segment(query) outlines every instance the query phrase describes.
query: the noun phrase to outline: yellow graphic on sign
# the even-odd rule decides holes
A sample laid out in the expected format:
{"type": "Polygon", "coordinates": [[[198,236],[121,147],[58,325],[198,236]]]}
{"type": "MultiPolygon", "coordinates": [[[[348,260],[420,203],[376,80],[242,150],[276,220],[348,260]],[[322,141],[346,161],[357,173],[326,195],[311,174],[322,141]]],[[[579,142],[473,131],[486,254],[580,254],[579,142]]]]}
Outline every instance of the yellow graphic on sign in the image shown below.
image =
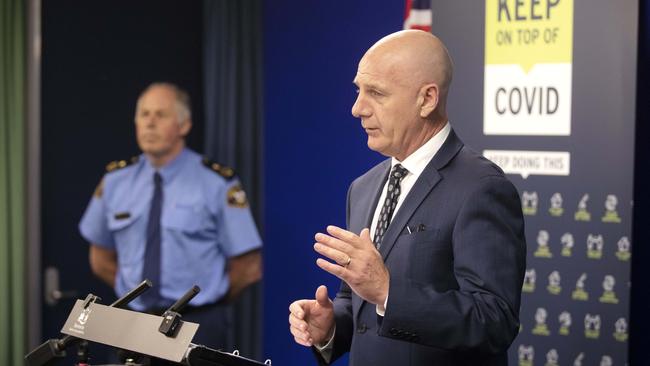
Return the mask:
{"type": "MultiPolygon", "coordinates": [[[[571,136],[573,34],[573,0],[486,0],[484,97],[483,114],[484,118],[483,131],[484,135],[559,136],[571,136]]],[[[550,214],[560,216],[563,212],[555,208],[550,214]]],[[[553,169],[539,174],[554,175],[553,169]]],[[[571,163],[567,160],[565,165],[567,169],[571,163]]]]}
{"type": "Polygon", "coordinates": [[[527,74],[534,65],[540,63],[572,63],[573,39],[573,0],[486,0],[485,64],[518,64],[527,74]]]}

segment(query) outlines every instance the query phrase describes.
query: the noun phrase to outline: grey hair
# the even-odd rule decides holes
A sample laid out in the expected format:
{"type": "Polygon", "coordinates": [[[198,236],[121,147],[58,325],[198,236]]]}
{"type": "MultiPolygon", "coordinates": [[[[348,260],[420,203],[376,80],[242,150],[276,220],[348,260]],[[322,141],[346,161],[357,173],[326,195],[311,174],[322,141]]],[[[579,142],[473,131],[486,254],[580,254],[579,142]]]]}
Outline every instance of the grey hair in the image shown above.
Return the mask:
{"type": "Polygon", "coordinates": [[[183,124],[184,121],[191,119],[191,103],[189,95],[187,92],[176,85],[172,83],[166,82],[153,82],[144,89],[140,94],[137,100],[136,110],[136,114],[140,107],[140,103],[142,98],[146,93],[152,89],[157,88],[166,88],[174,93],[176,101],[176,105],[177,117],[179,121],[179,124],[183,124]]]}

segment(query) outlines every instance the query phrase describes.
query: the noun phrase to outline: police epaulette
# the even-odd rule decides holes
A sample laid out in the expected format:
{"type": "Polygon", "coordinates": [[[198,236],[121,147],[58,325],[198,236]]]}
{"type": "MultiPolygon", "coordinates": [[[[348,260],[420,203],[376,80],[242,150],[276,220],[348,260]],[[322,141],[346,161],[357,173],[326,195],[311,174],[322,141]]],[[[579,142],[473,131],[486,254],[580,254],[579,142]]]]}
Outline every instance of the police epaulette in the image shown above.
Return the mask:
{"type": "Polygon", "coordinates": [[[208,158],[207,157],[203,157],[202,161],[204,165],[210,169],[211,170],[217,173],[223,177],[227,179],[229,179],[233,178],[235,174],[234,170],[230,167],[219,164],[212,161],[208,158]]]}
{"type": "Polygon", "coordinates": [[[137,163],[139,159],[139,156],[135,156],[128,160],[118,160],[110,162],[106,167],[106,172],[111,172],[117,170],[118,170],[127,166],[137,163]]]}

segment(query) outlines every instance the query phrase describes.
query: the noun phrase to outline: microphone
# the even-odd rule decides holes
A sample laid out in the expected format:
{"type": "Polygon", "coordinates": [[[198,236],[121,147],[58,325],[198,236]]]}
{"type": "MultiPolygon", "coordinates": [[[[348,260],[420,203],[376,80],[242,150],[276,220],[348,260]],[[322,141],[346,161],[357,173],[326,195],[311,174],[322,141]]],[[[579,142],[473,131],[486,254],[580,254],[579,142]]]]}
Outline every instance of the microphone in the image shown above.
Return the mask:
{"type": "Polygon", "coordinates": [[[122,308],[133,300],[152,287],[152,283],[149,279],[145,279],[137,286],[111,304],[110,307],[122,308]]]}
{"type": "Polygon", "coordinates": [[[159,331],[168,337],[175,337],[181,323],[181,315],[178,313],[200,292],[200,288],[196,285],[195,285],[162,314],[163,320],[159,328],[159,331]]]}

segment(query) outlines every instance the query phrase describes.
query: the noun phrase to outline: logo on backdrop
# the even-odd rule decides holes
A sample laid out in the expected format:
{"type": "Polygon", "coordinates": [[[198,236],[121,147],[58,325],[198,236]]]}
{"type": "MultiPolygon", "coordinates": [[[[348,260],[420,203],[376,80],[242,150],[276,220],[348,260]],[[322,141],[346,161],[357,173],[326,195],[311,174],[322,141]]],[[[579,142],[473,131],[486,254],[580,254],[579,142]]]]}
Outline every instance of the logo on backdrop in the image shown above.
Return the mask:
{"type": "Polygon", "coordinates": [[[615,278],[611,275],[605,275],[602,285],[604,291],[602,295],[599,299],[600,303],[617,304],[619,301],[614,291],[615,282],[615,278]]]}
{"type": "Polygon", "coordinates": [[[570,333],[570,328],[572,323],[572,319],[571,315],[568,311],[564,311],[559,315],[558,319],[560,324],[560,327],[558,333],[561,335],[568,336],[570,333]]]}
{"type": "Polygon", "coordinates": [[[538,201],[538,196],[536,191],[531,192],[523,191],[522,196],[522,210],[524,215],[534,215],[537,213],[538,201]]]}
{"type": "Polygon", "coordinates": [[[567,232],[563,234],[561,238],[561,242],[562,246],[561,255],[565,257],[571,257],[572,255],[572,249],[574,246],[574,238],[572,234],[567,232]]]}
{"type": "Polygon", "coordinates": [[[587,301],[589,297],[588,293],[585,289],[585,282],[587,278],[587,274],[583,272],[576,282],[576,286],[573,292],[572,293],[572,299],[580,301],[587,301]]]}
{"type": "Polygon", "coordinates": [[[628,339],[628,335],[627,330],[628,326],[627,321],[623,318],[619,318],[615,323],[615,332],[613,335],[616,340],[620,342],[624,342],[628,339]]]}
{"type": "Polygon", "coordinates": [[[545,366],[558,366],[559,355],[556,349],[550,349],[548,353],[547,351],[546,358],[547,362],[546,362],[545,366]]]}
{"type": "Polygon", "coordinates": [[[549,1],[544,4],[534,2],[529,6],[518,6],[521,2],[494,0],[486,0],[484,107],[484,122],[483,131],[485,135],[512,135],[567,136],[571,135],[571,109],[573,38],[573,0],[549,1]]]}
{"type": "Polygon", "coordinates": [[[550,205],[549,212],[551,216],[558,217],[562,216],[564,210],[562,206],[563,202],[563,199],[560,193],[556,192],[551,196],[550,201],[550,205]]]}
{"type": "Polygon", "coordinates": [[[626,236],[622,236],[617,243],[617,250],[616,255],[619,260],[623,261],[627,261],[629,260],[631,255],[630,251],[630,247],[631,245],[629,240],[626,236]]]}
{"type": "Polygon", "coordinates": [[[584,320],[585,328],[585,334],[586,338],[593,339],[598,339],[600,335],[601,320],[600,315],[592,315],[587,313],[584,320]]]}
{"type": "Polygon", "coordinates": [[[583,352],[582,352],[578,354],[578,355],[574,361],[573,366],[582,366],[582,361],[583,361],[585,356],[583,352]]]}
{"type": "Polygon", "coordinates": [[[519,366],[533,366],[534,354],[534,347],[532,346],[520,345],[518,349],[518,352],[519,366]]]}
{"type": "Polygon", "coordinates": [[[616,209],[618,204],[618,199],[616,195],[608,194],[604,204],[606,210],[604,216],[601,218],[602,222],[609,223],[620,223],[621,219],[616,209]]]}
{"type": "Polygon", "coordinates": [[[548,231],[544,230],[540,230],[538,233],[537,240],[538,247],[534,254],[535,257],[546,258],[552,258],[552,254],[549,248],[548,243],[549,239],[549,235],[548,231]]]}
{"type": "Polygon", "coordinates": [[[587,202],[589,199],[589,194],[584,194],[578,203],[577,210],[574,215],[574,219],[577,221],[587,221],[587,222],[591,220],[591,214],[587,209],[587,202]]]}
{"type": "Polygon", "coordinates": [[[525,270],[525,275],[523,284],[522,289],[523,292],[531,293],[534,292],[535,288],[536,278],[536,273],[535,269],[525,270]]]}
{"type": "Polygon", "coordinates": [[[535,320],[536,324],[532,331],[533,335],[546,336],[550,336],[550,331],[546,323],[547,317],[548,315],[546,309],[542,308],[537,308],[535,315],[535,320]]]}
{"type": "Polygon", "coordinates": [[[554,271],[549,275],[548,280],[549,283],[547,287],[548,292],[553,295],[559,295],[562,289],[561,286],[561,277],[559,272],[558,271],[554,271]]]}
{"type": "Polygon", "coordinates": [[[602,235],[597,235],[589,234],[587,238],[587,257],[591,259],[601,259],[603,250],[604,242],[602,235]]]}
{"type": "Polygon", "coordinates": [[[607,355],[603,355],[601,359],[600,366],[613,366],[613,361],[611,357],[607,355]]]}

